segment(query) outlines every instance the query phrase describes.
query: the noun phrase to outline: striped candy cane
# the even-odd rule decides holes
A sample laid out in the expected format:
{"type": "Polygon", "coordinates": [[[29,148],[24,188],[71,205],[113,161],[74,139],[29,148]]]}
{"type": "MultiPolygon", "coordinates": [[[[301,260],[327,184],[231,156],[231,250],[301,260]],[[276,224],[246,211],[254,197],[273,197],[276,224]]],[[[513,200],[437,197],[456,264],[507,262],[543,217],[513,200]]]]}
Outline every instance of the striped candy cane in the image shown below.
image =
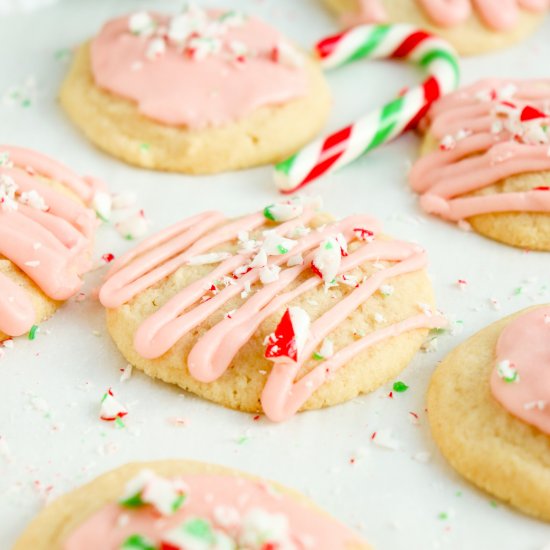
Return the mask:
{"type": "Polygon", "coordinates": [[[457,55],[449,44],[443,40],[407,24],[389,25],[362,25],[322,40],[314,47],[324,69],[335,68],[360,59],[405,58],[417,64],[428,72],[428,78],[420,85],[413,88],[382,107],[362,117],[354,123],[308,145],[296,154],[275,166],[275,181],[281,192],[291,193],[320,177],[350,163],[378,146],[391,140],[408,130],[415,127],[433,101],[445,94],[455,90],[459,82],[459,67],[457,55]]]}

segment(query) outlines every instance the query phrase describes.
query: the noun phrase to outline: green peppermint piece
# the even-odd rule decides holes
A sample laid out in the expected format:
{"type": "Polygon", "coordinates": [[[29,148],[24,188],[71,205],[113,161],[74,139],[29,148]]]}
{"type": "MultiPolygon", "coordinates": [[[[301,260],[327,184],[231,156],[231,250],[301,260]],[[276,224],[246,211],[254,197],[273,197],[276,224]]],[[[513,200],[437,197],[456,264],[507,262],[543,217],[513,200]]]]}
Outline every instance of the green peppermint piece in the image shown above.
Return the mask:
{"type": "Polygon", "coordinates": [[[141,491],[123,500],[119,501],[119,505],[120,504],[125,507],[130,508],[138,508],[145,505],[145,502],[142,500],[141,495],[141,491]]]}
{"type": "Polygon", "coordinates": [[[313,358],[318,361],[323,360],[324,358],[320,353],[316,352],[313,353],[313,358]]]}
{"type": "Polygon", "coordinates": [[[401,381],[396,381],[393,385],[393,390],[396,392],[401,393],[407,391],[407,390],[409,387],[408,385],[401,381]]]}
{"type": "Polygon", "coordinates": [[[34,340],[36,337],[38,330],[39,332],[39,328],[37,325],[33,325],[30,330],[28,334],[28,339],[30,340],[34,340]]]}
{"type": "Polygon", "coordinates": [[[157,550],[157,549],[153,542],[146,538],[138,534],[132,534],[121,544],[120,550],[157,550]]]}
{"type": "Polygon", "coordinates": [[[276,221],[275,218],[275,217],[272,212],[272,207],[275,205],[272,205],[265,207],[263,211],[263,214],[265,218],[271,221],[276,221]]]}
{"type": "Polygon", "coordinates": [[[497,369],[497,374],[507,383],[516,383],[520,381],[519,374],[514,366],[509,360],[506,359],[499,362],[496,367],[497,369]]]}
{"type": "Polygon", "coordinates": [[[278,250],[281,255],[288,253],[289,250],[282,245],[280,243],[277,247],[278,250]]]}
{"type": "Polygon", "coordinates": [[[193,537],[202,541],[207,542],[211,544],[215,542],[215,537],[210,524],[207,520],[200,518],[191,519],[184,524],[183,528],[185,532],[193,537]]]}
{"type": "Polygon", "coordinates": [[[173,514],[174,513],[176,512],[182,507],[186,500],[186,494],[181,494],[176,497],[171,506],[173,514]]]}

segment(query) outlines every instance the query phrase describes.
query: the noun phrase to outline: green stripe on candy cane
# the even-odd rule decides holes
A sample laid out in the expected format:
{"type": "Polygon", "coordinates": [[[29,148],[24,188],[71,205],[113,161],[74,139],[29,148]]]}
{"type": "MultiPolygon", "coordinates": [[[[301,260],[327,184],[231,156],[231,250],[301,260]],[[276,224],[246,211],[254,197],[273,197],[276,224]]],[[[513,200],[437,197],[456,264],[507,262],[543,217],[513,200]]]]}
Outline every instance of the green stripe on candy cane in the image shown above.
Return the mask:
{"type": "Polygon", "coordinates": [[[275,181],[281,192],[291,193],[323,175],[346,165],[375,148],[391,140],[416,125],[431,103],[439,97],[456,89],[459,82],[459,67],[457,55],[448,43],[410,25],[398,24],[394,25],[362,25],[320,41],[315,48],[320,58],[323,68],[335,68],[360,59],[405,58],[417,64],[428,72],[429,76],[421,85],[415,87],[378,109],[361,117],[354,123],[326,137],[313,142],[294,155],[275,166],[275,181]]]}
{"type": "Polygon", "coordinates": [[[356,51],[352,53],[348,59],[341,63],[343,65],[363,58],[370,55],[373,52],[380,42],[388,33],[390,29],[390,25],[380,25],[375,28],[369,37],[369,39],[356,51]]]}

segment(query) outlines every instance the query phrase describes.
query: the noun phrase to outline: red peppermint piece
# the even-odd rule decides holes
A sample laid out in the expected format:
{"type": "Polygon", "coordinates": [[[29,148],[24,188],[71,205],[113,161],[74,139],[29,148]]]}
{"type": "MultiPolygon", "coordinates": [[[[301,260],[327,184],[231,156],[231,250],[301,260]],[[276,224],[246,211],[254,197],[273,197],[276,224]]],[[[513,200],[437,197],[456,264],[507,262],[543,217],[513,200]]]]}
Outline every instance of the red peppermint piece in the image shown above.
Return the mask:
{"type": "Polygon", "coordinates": [[[537,187],[536,187],[532,190],[543,191],[550,191],[550,186],[539,186],[537,187]]]}
{"type": "Polygon", "coordinates": [[[316,266],[312,260],[310,266],[312,270],[319,278],[323,279],[323,276],[321,272],[316,266]]]}
{"type": "Polygon", "coordinates": [[[308,314],[302,308],[296,307],[290,307],[285,312],[273,335],[271,335],[268,341],[265,353],[265,357],[273,361],[283,361],[289,359],[292,361],[297,362],[307,339],[309,332],[310,319],[308,314]]]}
{"type": "Polygon", "coordinates": [[[514,109],[518,108],[517,107],[514,103],[507,101],[501,101],[501,104],[504,106],[514,109]]]}
{"type": "Polygon", "coordinates": [[[545,113],[531,106],[527,106],[523,108],[520,117],[520,121],[523,122],[541,118],[546,118],[547,116],[545,113]]]}

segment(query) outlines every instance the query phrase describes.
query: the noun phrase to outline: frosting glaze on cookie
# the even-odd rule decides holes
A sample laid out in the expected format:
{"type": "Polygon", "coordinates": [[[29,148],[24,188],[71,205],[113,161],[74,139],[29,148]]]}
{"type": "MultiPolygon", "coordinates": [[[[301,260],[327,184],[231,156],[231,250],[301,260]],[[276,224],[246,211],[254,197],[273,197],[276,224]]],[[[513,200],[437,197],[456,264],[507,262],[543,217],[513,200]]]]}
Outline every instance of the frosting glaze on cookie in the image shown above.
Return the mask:
{"type": "Polygon", "coordinates": [[[305,95],[308,87],[307,76],[302,66],[304,59],[284,38],[278,31],[254,17],[245,17],[233,12],[205,11],[192,7],[182,14],[172,17],[156,14],[141,13],[108,22],[91,44],[91,60],[93,76],[97,85],[115,94],[136,102],[141,113],[163,124],[196,128],[224,125],[236,121],[262,106],[277,105],[305,95]]]}
{"type": "Polygon", "coordinates": [[[251,246],[244,244],[236,254],[204,254],[233,240],[243,233],[265,228],[266,216],[273,220],[274,205],[264,216],[260,212],[228,223],[218,212],[207,212],[183,221],[147,240],[131,252],[115,261],[100,292],[100,300],[108,309],[118,307],[196,258],[218,265],[206,276],[185,287],[142,323],[134,337],[135,350],[145,358],[157,358],[164,354],[184,335],[197,327],[234,296],[246,296],[246,301],[197,340],[187,359],[187,367],[194,378],[202,382],[211,382],[221,377],[237,354],[265,320],[293,300],[323,283],[327,285],[342,283],[356,288],[312,323],[297,361],[278,358],[268,376],[261,398],[263,410],[270,419],[280,421],[291,417],[321,385],[357,354],[383,340],[414,329],[441,327],[446,321],[425,308],[417,315],[370,333],[336,352],[297,380],[302,368],[324,339],[390,278],[423,269],[427,261],[425,251],[416,244],[366,237],[379,233],[379,224],[368,216],[355,215],[312,231],[303,228],[316,214],[311,207],[300,208],[264,236],[264,243],[253,241],[251,246]],[[393,262],[362,281],[346,280],[345,274],[365,262],[393,262]],[[342,249],[336,256],[323,257],[322,248],[337,247],[342,249]],[[297,286],[288,289],[303,274],[312,274],[297,286]],[[220,289],[212,281],[229,279],[230,283],[220,289]],[[265,281],[257,290],[251,286],[265,281]],[[215,294],[205,298],[212,288],[215,294]]]}
{"type": "MultiPolygon", "coordinates": [[[[542,12],[549,7],[548,0],[501,0],[497,2],[493,0],[417,0],[420,6],[434,23],[443,27],[451,27],[461,24],[471,16],[474,9],[485,24],[492,29],[499,31],[505,31],[514,27],[518,23],[520,10],[525,10],[535,12],[542,12]]],[[[351,25],[362,22],[379,23],[387,21],[388,17],[382,1],[378,0],[359,0],[359,11],[355,14],[347,14],[344,18],[344,22],[351,25]]]]}
{"type": "Polygon", "coordinates": [[[528,312],[516,318],[504,328],[498,340],[496,348],[496,364],[491,376],[491,389],[494,396],[505,409],[515,416],[550,435],[550,306],[545,306],[528,312]]]}
{"type": "Polygon", "coordinates": [[[467,197],[463,195],[485,188],[508,177],[525,173],[550,170],[550,79],[525,81],[485,80],[446,96],[434,104],[428,115],[430,126],[429,133],[440,142],[439,149],[420,158],[413,167],[409,177],[412,188],[421,195],[420,204],[425,211],[456,221],[475,215],[499,212],[550,212],[550,189],[543,186],[524,192],[498,193],[467,197]]]}
{"type": "Polygon", "coordinates": [[[357,544],[357,535],[337,521],[279,492],[268,483],[230,476],[212,475],[186,475],[173,479],[160,478],[149,471],[144,471],[128,483],[131,493],[134,487],[140,488],[134,503],[147,490],[153,497],[148,504],[129,507],[115,503],[108,504],[90,517],[70,534],[62,546],[64,550],[118,550],[122,548],[147,548],[173,550],[192,548],[231,550],[239,548],[258,550],[281,548],[287,550],[343,550],[357,544]],[[147,541],[150,546],[122,546],[128,539],[136,541],[137,537],[147,541]],[[159,505],[168,504],[171,496],[175,496],[172,507],[163,515],[158,511],[159,505]],[[177,498],[179,492],[184,498],[177,498]]]}
{"type": "MultiPolygon", "coordinates": [[[[22,271],[49,297],[55,300],[66,300],[77,292],[81,285],[81,275],[90,268],[90,252],[93,231],[97,223],[94,211],[44,182],[44,178],[62,184],[84,203],[91,202],[95,190],[100,184],[90,179],[83,179],[64,166],[41,154],[22,148],[0,145],[0,256],[6,257],[22,271]]],[[[0,273],[0,331],[11,336],[17,336],[29,331],[35,321],[35,312],[30,298],[25,290],[8,277],[0,273]]]]}

